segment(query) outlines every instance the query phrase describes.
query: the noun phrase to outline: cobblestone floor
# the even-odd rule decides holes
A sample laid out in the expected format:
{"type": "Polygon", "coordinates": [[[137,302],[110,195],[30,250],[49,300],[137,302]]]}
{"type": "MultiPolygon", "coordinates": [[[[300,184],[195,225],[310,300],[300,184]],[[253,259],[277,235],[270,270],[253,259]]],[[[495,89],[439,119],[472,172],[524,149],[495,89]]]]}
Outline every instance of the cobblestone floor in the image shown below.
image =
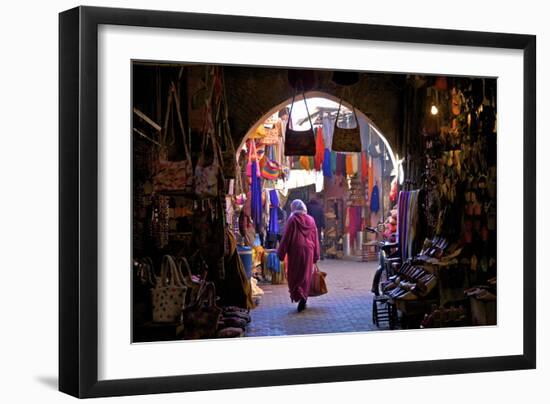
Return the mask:
{"type": "Polygon", "coordinates": [[[319,261],[319,266],[322,271],[327,272],[327,286],[329,291],[326,295],[309,298],[306,310],[298,314],[295,304],[290,301],[287,284],[279,285],[263,284],[259,285],[265,292],[259,305],[251,312],[252,320],[247,330],[246,336],[269,336],[369,331],[378,329],[372,322],[372,294],[370,290],[373,276],[377,265],[376,261],[367,263],[343,260],[330,260],[319,261]]]}

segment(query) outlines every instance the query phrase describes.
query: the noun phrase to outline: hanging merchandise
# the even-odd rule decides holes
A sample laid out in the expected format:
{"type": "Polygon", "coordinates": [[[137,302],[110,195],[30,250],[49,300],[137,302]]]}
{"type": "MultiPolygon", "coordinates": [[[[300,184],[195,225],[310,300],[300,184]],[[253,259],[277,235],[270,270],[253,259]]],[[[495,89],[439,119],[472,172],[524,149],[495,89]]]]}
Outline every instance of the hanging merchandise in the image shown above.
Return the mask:
{"type": "Polygon", "coordinates": [[[166,141],[171,110],[175,107],[179,126],[182,136],[182,141],[184,148],[184,155],[185,159],[180,161],[171,161],[161,158],[159,162],[157,171],[153,178],[153,188],[155,192],[160,193],[165,192],[187,194],[192,194],[193,186],[193,170],[191,156],[189,150],[180,109],[179,100],[179,95],[176,90],[174,83],[170,84],[166,114],[164,123],[163,134],[161,137],[162,153],[165,154],[168,145],[166,141]]]}
{"type": "Polygon", "coordinates": [[[346,159],[344,154],[340,153],[336,153],[336,167],[335,174],[338,175],[345,176],[346,174],[346,159]]]}
{"type": "Polygon", "coordinates": [[[262,228],[262,190],[261,179],[258,175],[257,171],[258,167],[257,164],[252,164],[251,169],[251,216],[257,233],[260,233],[262,228]]]}
{"type": "Polygon", "coordinates": [[[336,118],[334,125],[332,146],[332,150],[343,152],[361,152],[361,141],[359,121],[356,114],[355,108],[353,106],[353,112],[356,124],[355,128],[348,128],[346,129],[338,127],[338,120],[341,108],[342,100],[341,98],[336,118]]]}
{"type": "Polygon", "coordinates": [[[219,147],[214,135],[207,131],[204,135],[202,144],[201,153],[195,168],[195,193],[198,198],[203,198],[214,197],[218,195],[218,182],[220,174],[220,169],[218,157],[220,152],[219,147]],[[211,144],[213,157],[212,163],[209,165],[205,164],[207,143],[209,139],[211,144]]]}
{"type": "Polygon", "coordinates": [[[327,148],[325,148],[324,153],[324,157],[322,167],[322,169],[324,177],[332,178],[331,157],[331,151],[327,148]]]}
{"type": "Polygon", "coordinates": [[[322,119],[322,124],[324,140],[325,147],[331,149],[333,135],[334,123],[329,113],[325,113],[322,119]]]}
{"type": "Polygon", "coordinates": [[[151,291],[152,305],[153,311],[152,318],[154,322],[163,323],[167,323],[178,322],[180,319],[185,300],[185,296],[187,289],[183,281],[183,276],[171,256],[165,255],[162,260],[160,275],[155,277],[155,286],[151,291]]]}
{"type": "Polygon", "coordinates": [[[316,152],[314,160],[314,166],[317,171],[321,170],[324,158],[324,151],[325,149],[323,136],[323,132],[321,127],[318,127],[316,133],[316,152]]]}
{"type": "Polygon", "coordinates": [[[278,209],[279,205],[278,190],[270,190],[269,193],[270,204],[269,207],[269,221],[268,232],[274,234],[278,234],[279,230],[278,217],[278,209]]]}
{"type": "Polygon", "coordinates": [[[216,293],[214,283],[203,281],[198,295],[195,301],[183,310],[182,314],[184,326],[184,339],[191,339],[210,338],[215,335],[220,317],[221,313],[221,309],[216,304],[216,293]]]}
{"type": "Polygon", "coordinates": [[[379,211],[380,207],[379,193],[378,186],[379,185],[375,184],[372,189],[372,192],[370,196],[370,209],[372,213],[376,213],[379,211]]]}
{"type": "Polygon", "coordinates": [[[246,173],[248,177],[252,177],[252,165],[256,166],[256,168],[255,172],[259,175],[260,175],[260,170],[258,157],[255,144],[255,141],[251,139],[251,140],[248,141],[248,160],[246,169],[246,173]]]}
{"type": "Polygon", "coordinates": [[[366,152],[361,152],[361,179],[363,182],[367,182],[369,177],[369,171],[367,157],[366,152]]]}
{"type": "Polygon", "coordinates": [[[351,154],[346,154],[345,157],[345,175],[350,176],[351,176],[354,174],[353,169],[353,159],[351,154]]]}
{"type": "Polygon", "coordinates": [[[343,71],[335,71],[332,77],[332,81],[336,84],[342,86],[350,86],[355,84],[359,82],[359,73],[355,72],[343,71]]]}
{"type": "Polygon", "coordinates": [[[231,136],[228,118],[228,112],[227,101],[225,95],[225,85],[223,82],[223,97],[221,102],[222,118],[219,127],[219,131],[222,144],[221,151],[222,167],[224,178],[233,179],[237,176],[237,160],[235,147],[231,136]]]}
{"type": "Polygon", "coordinates": [[[261,176],[265,179],[274,181],[278,179],[280,175],[281,172],[281,168],[277,162],[271,160],[266,157],[264,157],[265,159],[265,163],[261,169],[261,176]]]}
{"type": "Polygon", "coordinates": [[[352,160],[353,174],[355,174],[359,172],[359,162],[360,154],[356,153],[352,155],[352,160]]]}
{"type": "Polygon", "coordinates": [[[330,162],[331,172],[334,174],[336,174],[337,168],[337,153],[331,150],[330,155],[330,162]]]}
{"type": "Polygon", "coordinates": [[[310,161],[308,156],[300,156],[299,159],[300,164],[303,170],[311,170],[310,161]]]}
{"type": "Polygon", "coordinates": [[[295,92],[293,97],[285,132],[285,149],[284,151],[286,156],[315,156],[316,148],[315,138],[313,130],[313,126],[307,105],[305,93],[303,93],[303,99],[310,124],[310,128],[304,131],[298,131],[290,128],[291,119],[296,93],[295,92]]]}

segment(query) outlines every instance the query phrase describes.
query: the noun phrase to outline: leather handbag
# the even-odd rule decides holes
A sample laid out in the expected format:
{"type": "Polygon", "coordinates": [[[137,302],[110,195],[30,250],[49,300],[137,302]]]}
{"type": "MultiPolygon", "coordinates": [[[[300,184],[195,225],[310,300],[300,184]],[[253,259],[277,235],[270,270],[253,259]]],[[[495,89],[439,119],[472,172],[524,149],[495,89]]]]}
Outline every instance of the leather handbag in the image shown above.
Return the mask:
{"type": "Polygon", "coordinates": [[[151,291],[153,315],[152,316],[153,322],[164,323],[174,323],[180,321],[182,310],[184,305],[187,288],[184,284],[182,275],[171,256],[165,255],[162,260],[160,275],[155,277],[156,279],[154,288],[151,291]]]}
{"type": "Polygon", "coordinates": [[[222,310],[216,304],[216,300],[215,287],[213,283],[204,281],[202,285],[196,300],[190,305],[183,310],[184,336],[185,339],[193,339],[210,338],[216,335],[218,324],[222,310]]]}
{"type": "Polygon", "coordinates": [[[318,266],[315,264],[313,268],[313,271],[311,276],[310,285],[308,296],[312,297],[316,296],[320,296],[329,292],[325,281],[326,273],[319,270],[318,266]]]}
{"type": "Polygon", "coordinates": [[[179,99],[174,83],[171,83],[168,99],[167,110],[164,123],[163,134],[161,145],[166,148],[166,138],[171,111],[175,105],[175,108],[180,130],[183,138],[182,141],[184,148],[185,159],[180,161],[171,161],[161,158],[158,163],[157,171],[153,178],[153,188],[156,193],[183,194],[192,194],[193,188],[193,170],[191,157],[181,114],[179,99]]]}
{"type": "Polygon", "coordinates": [[[310,124],[310,128],[304,131],[299,131],[290,129],[291,116],[296,94],[296,92],[293,97],[288,120],[286,126],[285,137],[284,152],[286,156],[314,156],[316,153],[316,149],[315,136],[313,130],[313,126],[307,105],[305,94],[303,92],[303,98],[310,124]]]}
{"type": "Polygon", "coordinates": [[[338,127],[338,120],[341,108],[342,100],[341,98],[334,126],[332,146],[332,150],[338,152],[361,152],[362,149],[359,122],[356,113],[354,106],[353,111],[356,123],[356,128],[342,128],[338,127]]]}

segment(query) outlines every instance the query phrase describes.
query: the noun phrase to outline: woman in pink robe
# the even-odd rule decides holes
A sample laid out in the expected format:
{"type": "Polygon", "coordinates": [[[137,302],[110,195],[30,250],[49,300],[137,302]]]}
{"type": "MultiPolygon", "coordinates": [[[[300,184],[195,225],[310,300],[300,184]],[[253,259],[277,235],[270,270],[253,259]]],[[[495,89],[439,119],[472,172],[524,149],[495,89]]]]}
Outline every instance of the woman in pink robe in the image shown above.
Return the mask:
{"type": "Polygon", "coordinates": [[[319,260],[320,254],[320,248],[316,225],[314,219],[307,214],[307,210],[305,205],[301,200],[297,199],[291,203],[291,214],[286,224],[284,233],[278,249],[278,256],[281,261],[286,257],[288,262],[287,273],[290,296],[292,302],[299,302],[298,307],[299,312],[305,309],[310,285],[311,276],[314,264],[319,260]]]}

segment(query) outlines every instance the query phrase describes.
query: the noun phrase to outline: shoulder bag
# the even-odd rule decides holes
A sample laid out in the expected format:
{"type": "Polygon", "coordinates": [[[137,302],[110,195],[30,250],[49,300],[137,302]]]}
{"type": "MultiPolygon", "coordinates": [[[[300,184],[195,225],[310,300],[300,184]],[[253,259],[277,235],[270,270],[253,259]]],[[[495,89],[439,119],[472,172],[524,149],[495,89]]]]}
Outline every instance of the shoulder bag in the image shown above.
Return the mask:
{"type": "Polygon", "coordinates": [[[290,129],[291,116],[295,99],[296,92],[294,93],[285,132],[284,152],[286,156],[314,156],[316,153],[316,149],[315,136],[313,130],[313,126],[307,105],[305,93],[303,93],[303,98],[306,109],[308,115],[308,119],[310,124],[310,128],[304,131],[299,131],[290,129]]]}
{"type": "Polygon", "coordinates": [[[346,129],[338,127],[338,120],[341,108],[342,100],[341,98],[334,126],[332,146],[332,150],[338,152],[362,152],[361,144],[360,127],[354,106],[353,108],[353,112],[356,123],[356,127],[346,129]]]}
{"type": "MultiPolygon", "coordinates": [[[[163,130],[165,139],[170,115],[174,103],[176,111],[184,148],[185,159],[180,161],[170,161],[160,157],[158,164],[157,171],[153,178],[153,188],[156,193],[168,193],[191,194],[193,190],[193,173],[192,162],[180,109],[179,98],[174,83],[171,83],[169,93],[166,113],[163,130]]],[[[166,148],[166,143],[161,146],[166,148]]]]}

